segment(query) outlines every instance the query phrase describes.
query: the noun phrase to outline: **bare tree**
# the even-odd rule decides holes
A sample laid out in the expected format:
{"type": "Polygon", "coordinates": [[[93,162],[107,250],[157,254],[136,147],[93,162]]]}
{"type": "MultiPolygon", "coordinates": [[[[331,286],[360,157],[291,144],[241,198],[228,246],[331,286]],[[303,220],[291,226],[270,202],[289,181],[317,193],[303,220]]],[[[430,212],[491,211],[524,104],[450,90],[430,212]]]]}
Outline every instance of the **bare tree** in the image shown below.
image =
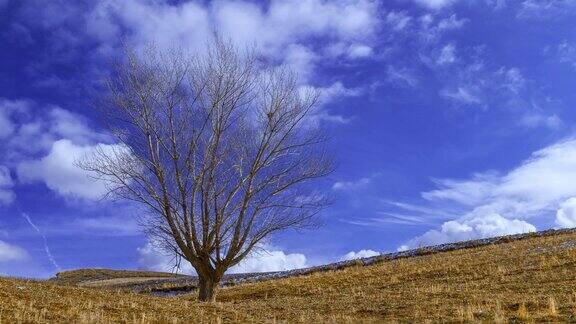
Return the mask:
{"type": "Polygon", "coordinates": [[[125,58],[107,83],[109,96],[102,102],[106,124],[120,144],[112,148],[99,148],[78,163],[98,179],[108,182],[111,194],[143,204],[150,212],[144,223],[146,231],[165,248],[191,263],[199,278],[199,300],[213,302],[218,285],[226,270],[242,261],[262,240],[279,231],[307,225],[328,201],[316,191],[310,181],[326,176],[333,169],[331,160],[325,149],[325,136],[310,120],[319,97],[317,91],[298,88],[295,74],[286,68],[273,68],[260,61],[253,51],[239,51],[231,44],[216,37],[204,55],[190,55],[178,50],[163,52],[150,48],[141,55],[127,49],[125,58]]]}

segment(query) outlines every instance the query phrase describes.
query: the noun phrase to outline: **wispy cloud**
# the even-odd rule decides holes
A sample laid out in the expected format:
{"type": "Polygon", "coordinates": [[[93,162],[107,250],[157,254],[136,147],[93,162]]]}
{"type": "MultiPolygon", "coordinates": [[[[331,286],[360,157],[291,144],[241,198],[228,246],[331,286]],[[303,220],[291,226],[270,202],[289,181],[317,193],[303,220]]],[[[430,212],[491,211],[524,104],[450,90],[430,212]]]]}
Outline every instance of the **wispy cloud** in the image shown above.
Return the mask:
{"type": "Polygon", "coordinates": [[[27,222],[41,237],[43,241],[44,247],[45,252],[47,257],[50,262],[54,267],[55,270],[60,271],[62,270],[56,261],[49,247],[47,238],[46,237],[42,231],[33,223],[31,219],[26,213],[22,212],[21,211],[21,215],[27,222]]]}
{"type": "Polygon", "coordinates": [[[356,190],[357,190],[366,186],[370,184],[372,180],[372,179],[368,177],[364,177],[357,180],[349,181],[338,181],[333,184],[332,187],[333,190],[341,191],[356,190]]]}
{"type": "Polygon", "coordinates": [[[557,48],[558,56],[560,62],[565,63],[572,65],[572,67],[576,69],[576,44],[570,43],[566,41],[564,41],[558,45],[558,50],[557,48]]]}
{"type": "Polygon", "coordinates": [[[6,166],[0,165],[0,206],[6,205],[10,205],[15,199],[15,195],[12,189],[14,185],[14,182],[10,173],[10,171],[6,166]]]}
{"type": "Polygon", "coordinates": [[[387,67],[386,74],[386,81],[402,86],[413,87],[417,86],[419,82],[419,78],[416,72],[410,69],[406,68],[398,68],[391,65],[387,67]]]}
{"type": "Polygon", "coordinates": [[[479,173],[468,179],[449,179],[437,180],[438,189],[421,193],[424,199],[435,202],[451,203],[469,209],[460,217],[444,223],[439,230],[432,230],[409,241],[405,246],[410,247],[460,240],[530,231],[534,231],[536,227],[527,221],[536,221],[546,223],[554,222],[561,227],[575,226],[574,199],[576,195],[576,140],[570,139],[552,145],[533,153],[531,157],[506,174],[500,174],[495,172],[479,173]]]}
{"type": "Polygon", "coordinates": [[[418,3],[432,9],[440,9],[447,6],[451,5],[457,2],[457,0],[414,0],[418,3]]]}
{"type": "Polygon", "coordinates": [[[360,219],[345,220],[344,222],[351,224],[360,226],[377,227],[388,227],[393,224],[398,225],[416,226],[429,225],[429,218],[422,216],[407,215],[391,213],[383,212],[378,212],[379,217],[364,218],[360,219]]]}

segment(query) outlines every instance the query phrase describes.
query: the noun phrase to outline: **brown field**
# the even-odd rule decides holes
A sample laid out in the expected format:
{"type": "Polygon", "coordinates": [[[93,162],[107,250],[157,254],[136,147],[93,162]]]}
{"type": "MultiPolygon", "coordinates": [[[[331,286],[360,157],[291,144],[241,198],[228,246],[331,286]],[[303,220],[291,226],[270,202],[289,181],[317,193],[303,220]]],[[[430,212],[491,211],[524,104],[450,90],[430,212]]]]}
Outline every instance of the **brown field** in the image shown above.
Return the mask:
{"type": "Polygon", "coordinates": [[[576,322],[576,233],[526,239],[512,242],[383,262],[365,267],[358,266],[342,270],[291,278],[239,285],[220,289],[216,304],[204,304],[197,302],[193,296],[166,298],[95,288],[63,286],[50,282],[37,282],[12,279],[0,279],[0,323],[37,322],[72,322],[76,323],[111,322],[142,323],[156,322],[179,323],[262,322],[272,323],[293,322],[320,322],[343,323],[378,322],[576,322]]]}

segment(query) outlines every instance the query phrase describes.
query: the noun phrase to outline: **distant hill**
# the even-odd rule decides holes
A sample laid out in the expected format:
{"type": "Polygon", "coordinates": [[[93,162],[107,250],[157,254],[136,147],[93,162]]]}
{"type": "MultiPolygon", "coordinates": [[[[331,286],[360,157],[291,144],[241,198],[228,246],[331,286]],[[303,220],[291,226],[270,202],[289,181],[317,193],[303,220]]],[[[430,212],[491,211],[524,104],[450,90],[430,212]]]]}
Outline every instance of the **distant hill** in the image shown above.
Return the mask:
{"type": "MultiPolygon", "coordinates": [[[[170,322],[175,323],[258,322],[322,323],[395,322],[576,322],[576,234],[573,230],[540,232],[532,234],[466,242],[393,254],[310,270],[260,276],[261,282],[248,282],[220,289],[216,304],[205,304],[197,302],[194,294],[168,298],[90,287],[72,287],[68,285],[55,284],[54,280],[42,282],[4,278],[0,280],[0,322],[170,322]]],[[[81,271],[71,277],[85,278],[81,271]]],[[[109,272],[106,281],[128,277],[111,278],[109,272]]],[[[139,274],[130,278],[147,278],[139,274]]]]}
{"type": "Polygon", "coordinates": [[[60,284],[67,284],[76,285],[89,282],[101,280],[107,280],[123,278],[167,278],[188,277],[184,275],[168,273],[164,272],[146,271],[122,270],[102,269],[78,269],[76,270],[72,270],[60,272],[53,278],[49,279],[49,281],[60,284]]]}

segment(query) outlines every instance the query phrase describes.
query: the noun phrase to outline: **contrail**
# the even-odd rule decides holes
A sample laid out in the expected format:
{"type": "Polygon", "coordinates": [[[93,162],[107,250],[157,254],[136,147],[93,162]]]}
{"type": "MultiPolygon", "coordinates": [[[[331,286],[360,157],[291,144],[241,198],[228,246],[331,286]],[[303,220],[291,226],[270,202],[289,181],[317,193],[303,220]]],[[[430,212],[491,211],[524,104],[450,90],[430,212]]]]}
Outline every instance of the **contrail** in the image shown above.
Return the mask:
{"type": "Polygon", "coordinates": [[[46,237],[40,229],[35,225],[27,214],[23,212],[21,212],[22,217],[26,220],[29,224],[43,239],[45,251],[49,260],[58,272],[62,271],[61,270],[61,269],[54,258],[48,245],[48,242],[46,237]]]}

